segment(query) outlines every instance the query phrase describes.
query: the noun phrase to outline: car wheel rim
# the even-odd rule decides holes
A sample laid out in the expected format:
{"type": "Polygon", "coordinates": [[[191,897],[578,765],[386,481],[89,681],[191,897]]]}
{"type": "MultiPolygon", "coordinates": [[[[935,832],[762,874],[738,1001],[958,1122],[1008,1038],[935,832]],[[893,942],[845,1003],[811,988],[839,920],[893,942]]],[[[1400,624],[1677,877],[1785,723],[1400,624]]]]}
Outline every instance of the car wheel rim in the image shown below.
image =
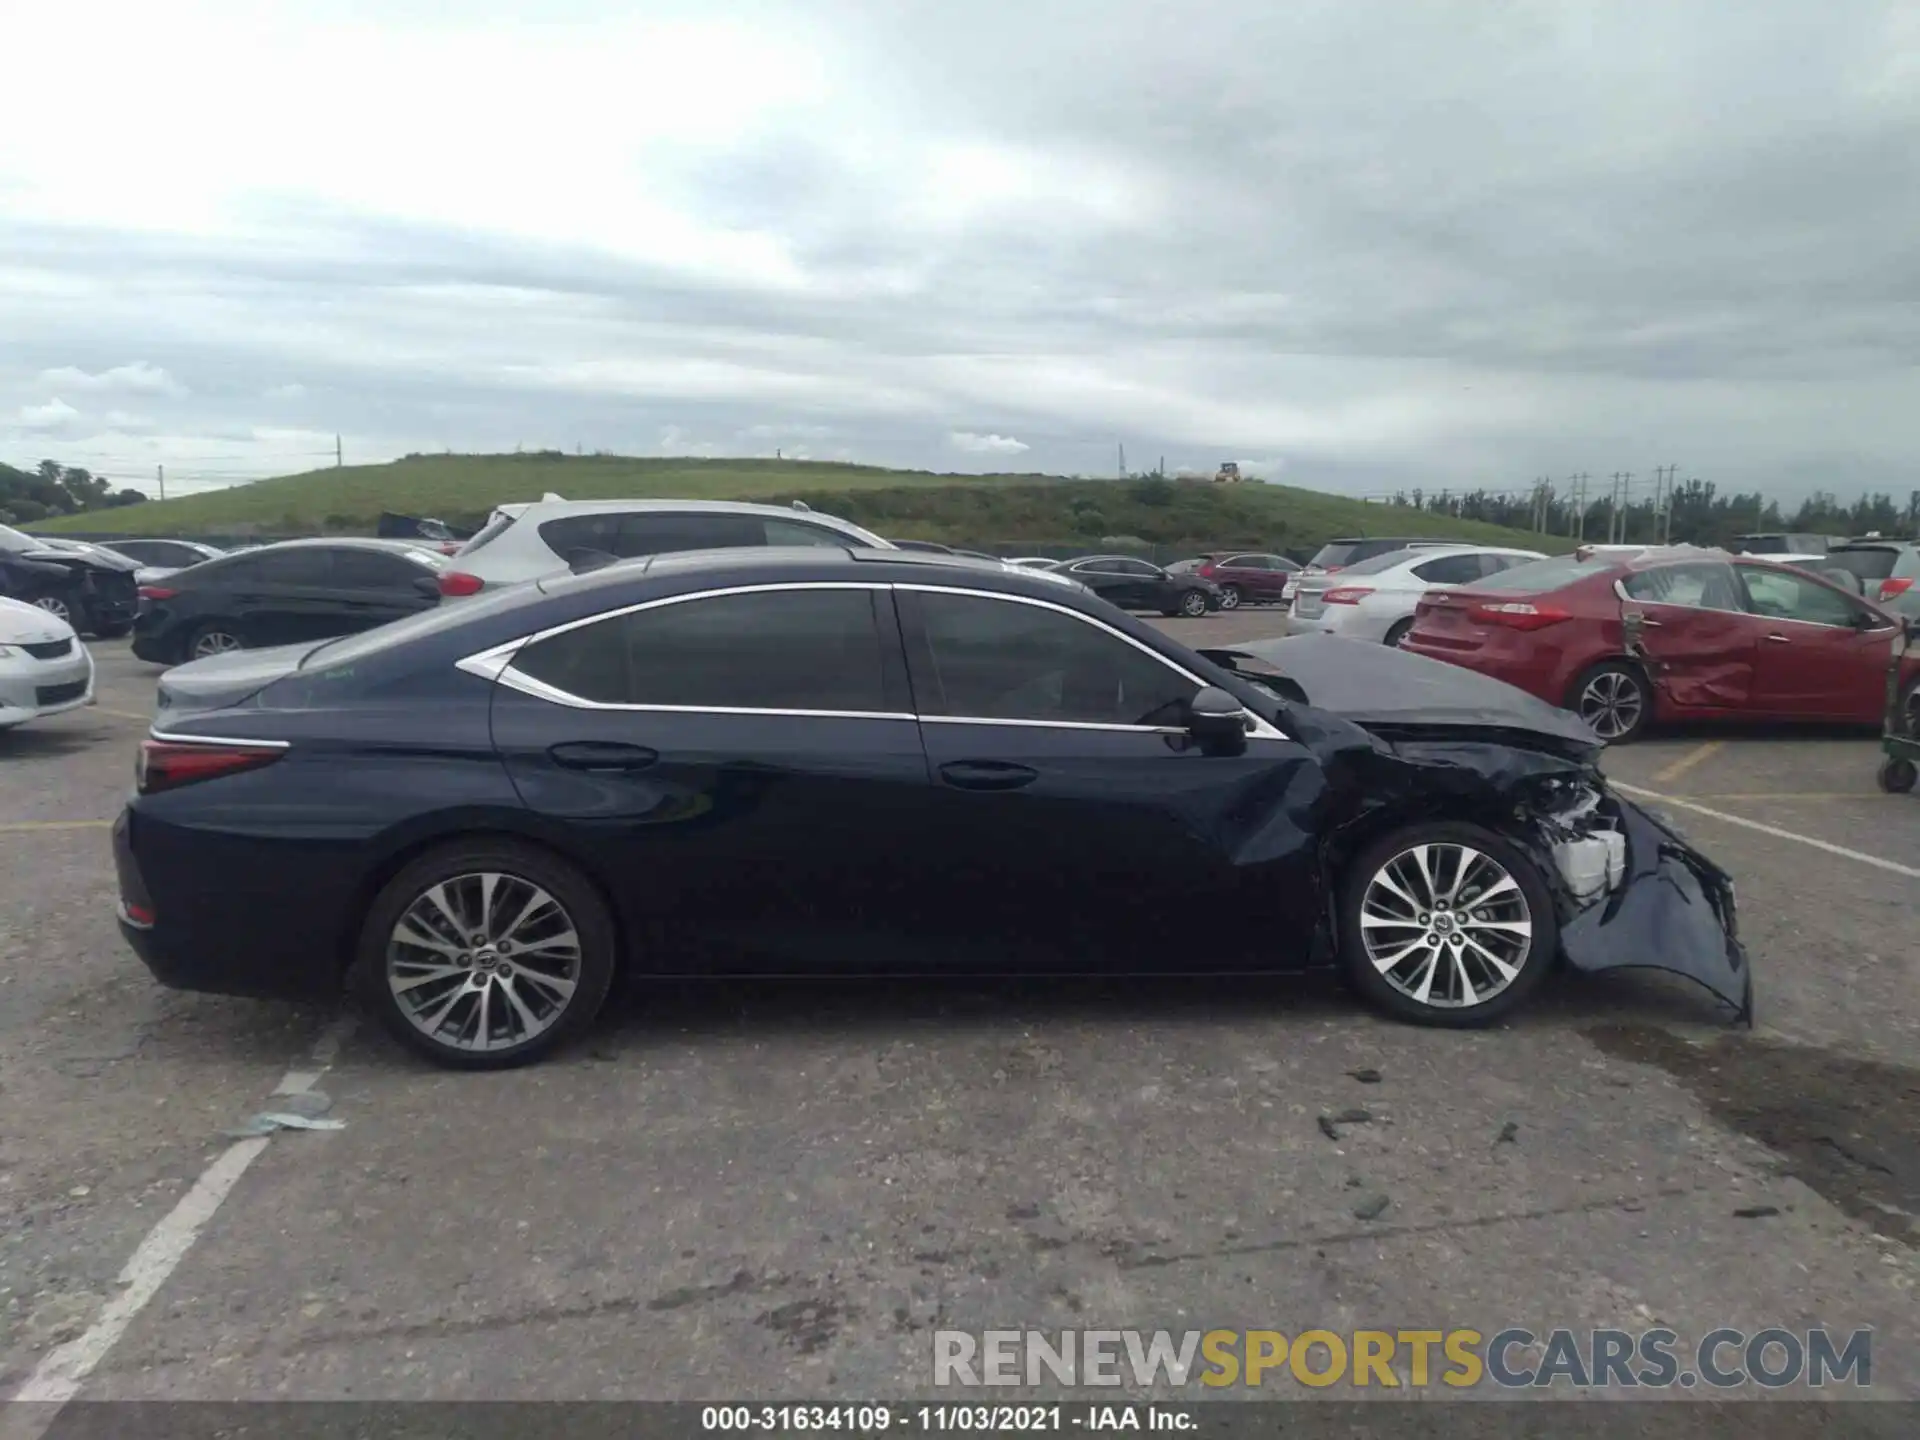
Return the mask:
{"type": "Polygon", "coordinates": [[[1624,672],[1610,671],[1594,677],[1583,690],[1579,703],[1579,714],[1603,739],[1612,740],[1630,732],[1638,723],[1645,704],[1639,685],[1624,672]]]}
{"type": "Polygon", "coordinates": [[[237,637],[225,632],[216,631],[200,635],[194,642],[193,653],[195,657],[200,658],[237,651],[243,647],[237,637]]]}
{"type": "Polygon", "coordinates": [[[1202,614],[1206,608],[1205,597],[1198,592],[1189,592],[1183,599],[1181,606],[1183,612],[1190,616],[1196,616],[1202,614]]]}
{"type": "Polygon", "coordinates": [[[1460,844],[1426,844],[1405,849],[1381,866],[1368,884],[1361,905],[1360,930],[1368,960],[1392,989],[1421,1005],[1439,1009],[1467,1009],[1487,1003],[1512,985],[1528,964],[1533,944],[1533,926],[1527,898],[1509,869],[1483,851],[1460,844]]]}
{"type": "Polygon", "coordinates": [[[520,1047],[551,1029],[569,1011],[580,980],[582,956],[577,926],[565,907],[545,889],[520,877],[493,871],[462,874],[428,887],[413,899],[392,929],[387,949],[386,978],[394,1001],[411,1026],[439,1046],[484,1054],[520,1047]]]}
{"type": "Polygon", "coordinates": [[[44,597],[34,602],[36,606],[64,621],[70,621],[71,615],[69,608],[64,601],[56,597],[44,597]]]}
{"type": "Polygon", "coordinates": [[[1237,608],[1241,602],[1241,598],[1237,590],[1229,589],[1223,591],[1221,599],[1222,610],[1231,610],[1237,608]]]}

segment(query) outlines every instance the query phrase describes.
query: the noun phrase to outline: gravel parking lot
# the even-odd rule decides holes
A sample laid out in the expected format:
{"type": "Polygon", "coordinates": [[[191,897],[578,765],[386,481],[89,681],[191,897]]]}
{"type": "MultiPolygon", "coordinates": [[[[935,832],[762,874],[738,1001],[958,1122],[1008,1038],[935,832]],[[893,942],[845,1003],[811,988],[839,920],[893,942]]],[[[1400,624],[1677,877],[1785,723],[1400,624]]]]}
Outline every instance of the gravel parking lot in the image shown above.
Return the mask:
{"type": "MultiPolygon", "coordinates": [[[[933,1328],[1532,1327],[1874,1327],[1874,1394],[1914,1398],[1920,1193],[1920,800],[1878,794],[1869,737],[1690,732],[1620,750],[1607,769],[1669,815],[1736,877],[1760,991],[1757,1031],[1728,1032],[1705,997],[1657,977],[1562,978],[1513,1024],[1485,1033],[1422,1032],[1374,1019],[1329,983],[750,985],[637,996],[584,1045],[528,1072],[455,1076],[423,1066],[348,1015],[160,991],[117,937],[108,839],[159,672],[102,643],[98,706],[0,737],[0,1395],[26,1382],[54,1346],[89,1371],[80,1394],[99,1397],[846,1398],[930,1394],[933,1328]],[[224,1197],[202,1176],[289,1075],[327,1096],[340,1131],[274,1135],[224,1197]],[[205,1225],[178,1263],[123,1266],[196,1183],[205,1225]]],[[[1278,634],[1283,615],[1254,610],[1166,624],[1187,639],[1278,634]]]]}

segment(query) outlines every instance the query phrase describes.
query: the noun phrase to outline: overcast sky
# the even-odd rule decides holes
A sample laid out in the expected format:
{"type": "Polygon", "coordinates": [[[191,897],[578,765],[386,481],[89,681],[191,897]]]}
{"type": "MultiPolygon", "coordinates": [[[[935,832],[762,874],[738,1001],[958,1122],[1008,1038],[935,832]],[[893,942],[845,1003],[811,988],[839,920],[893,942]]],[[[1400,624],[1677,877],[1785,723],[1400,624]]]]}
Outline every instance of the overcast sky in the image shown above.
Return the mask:
{"type": "Polygon", "coordinates": [[[1680,474],[1790,497],[1809,489],[1920,486],[1920,9],[1897,0],[1567,0],[789,0],[789,4],[283,0],[260,3],[0,3],[8,117],[0,125],[0,460],[59,458],[146,485],[164,460],[174,486],[327,464],[338,432],[350,462],[439,449],[810,455],[937,469],[1111,473],[1120,443],[1132,468],[1240,463],[1270,477],[1354,493],[1680,466],[1680,474]]]}

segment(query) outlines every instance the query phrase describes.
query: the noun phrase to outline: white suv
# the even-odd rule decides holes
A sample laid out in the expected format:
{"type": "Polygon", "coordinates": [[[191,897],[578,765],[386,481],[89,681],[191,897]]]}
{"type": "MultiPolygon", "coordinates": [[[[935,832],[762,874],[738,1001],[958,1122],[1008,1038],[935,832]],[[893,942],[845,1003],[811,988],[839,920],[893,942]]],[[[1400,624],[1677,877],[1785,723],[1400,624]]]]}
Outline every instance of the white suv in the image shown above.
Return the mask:
{"type": "Polygon", "coordinates": [[[443,596],[460,597],[564,572],[578,565],[681,551],[760,546],[808,546],[891,549],[892,543],[849,522],[819,512],[740,502],[671,500],[551,501],[511,507],[511,512],[496,511],[493,520],[458,551],[440,577],[443,596]]]}

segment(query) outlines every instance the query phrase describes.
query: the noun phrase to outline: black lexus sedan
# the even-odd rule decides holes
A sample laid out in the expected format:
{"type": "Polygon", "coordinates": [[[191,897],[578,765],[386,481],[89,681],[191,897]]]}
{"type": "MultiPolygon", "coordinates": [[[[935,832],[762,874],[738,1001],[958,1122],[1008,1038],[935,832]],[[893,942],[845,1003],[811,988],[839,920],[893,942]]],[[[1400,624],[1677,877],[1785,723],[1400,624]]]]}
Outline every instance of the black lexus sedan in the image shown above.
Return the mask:
{"type": "Polygon", "coordinates": [[[173,986],[254,996],[318,997],[353,985],[406,1045],[452,1067],[500,1067],[541,1056],[590,1025],[615,978],[765,974],[1275,970],[1337,964],[1363,996],[1396,1017],[1442,1026],[1482,1025],[1510,1012],[1561,959],[1582,970],[1654,965],[1690,976],[1749,1018],[1750,980],[1726,877],[1662,824],[1611,791],[1594,763],[1602,745],[1579,718],[1456,666],[1321,636],[1198,652],[1056,581],[928,554],[805,548],[671,554],[533,582],[346,638],[201,659],[161,677],[161,708],[114,836],[121,929],[158,979],[173,986]],[[1213,938],[1200,959],[1189,939],[1202,922],[1213,938]]]}
{"type": "Polygon", "coordinates": [[[439,606],[438,576],[448,558],[428,542],[355,538],[286,541],[222,556],[142,585],[131,650],[138,658],[167,665],[244,649],[322,640],[362,631],[439,606]]]}
{"type": "Polygon", "coordinates": [[[1218,585],[1195,572],[1168,571],[1149,562],[1128,556],[1094,555],[1057,562],[1051,569],[1083,584],[1104,599],[1125,610],[1153,611],[1168,616],[1198,617],[1223,608],[1223,593],[1218,585]]]}

